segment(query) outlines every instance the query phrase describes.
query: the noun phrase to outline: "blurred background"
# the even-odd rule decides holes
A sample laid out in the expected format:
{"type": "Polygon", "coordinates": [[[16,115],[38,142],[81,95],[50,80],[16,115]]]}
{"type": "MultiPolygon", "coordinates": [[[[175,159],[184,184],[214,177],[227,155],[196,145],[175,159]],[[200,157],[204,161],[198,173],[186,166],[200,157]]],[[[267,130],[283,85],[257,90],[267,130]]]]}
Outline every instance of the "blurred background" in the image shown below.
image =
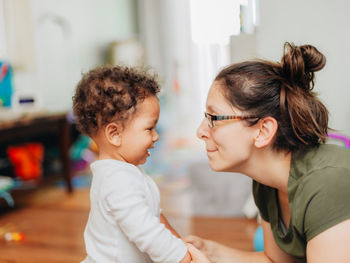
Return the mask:
{"type": "MultiPolygon", "coordinates": [[[[206,162],[204,147],[194,134],[202,118],[207,92],[216,73],[227,64],[254,58],[264,58],[277,61],[281,59],[283,43],[287,41],[297,44],[312,44],[327,56],[327,64],[325,69],[317,73],[315,89],[330,111],[330,126],[345,135],[350,135],[350,90],[348,78],[350,65],[349,32],[350,18],[348,14],[350,3],[344,0],[326,1],[226,0],[45,0],[0,0],[0,52],[2,83],[0,116],[3,121],[36,112],[44,113],[71,112],[72,95],[82,73],[102,64],[119,64],[135,66],[145,66],[158,73],[162,88],[160,97],[161,115],[158,127],[161,139],[145,167],[153,176],[172,181],[182,180],[184,184],[198,180],[204,181],[205,175],[212,177],[206,162]],[[5,80],[10,78],[9,86],[5,80]]],[[[70,157],[74,160],[81,159],[83,139],[74,132],[71,142],[76,147],[70,150],[70,157]]],[[[211,189],[217,180],[223,180],[223,176],[207,183],[211,189]]],[[[226,199],[229,204],[233,199],[223,195],[220,205],[226,199]]],[[[225,192],[218,186],[218,194],[225,192]]]]}
{"type": "Polygon", "coordinates": [[[207,92],[215,76],[221,68],[228,64],[254,58],[259,58],[279,61],[282,55],[284,42],[289,41],[297,45],[311,44],[317,47],[327,58],[326,68],[316,74],[315,90],[330,111],[330,125],[342,139],[350,135],[350,85],[348,80],[350,65],[350,2],[346,0],[295,0],[291,1],[269,0],[0,0],[0,174],[4,179],[0,185],[0,194],[10,206],[17,202],[7,195],[13,190],[33,187],[28,179],[47,179],[49,173],[56,172],[64,175],[62,181],[54,184],[59,186],[72,184],[68,191],[90,185],[88,166],[94,159],[95,151],[91,142],[76,131],[71,113],[72,97],[76,85],[82,74],[99,65],[108,64],[119,64],[135,66],[145,66],[158,73],[162,88],[160,96],[161,112],[158,128],[160,139],[145,166],[146,171],[157,181],[163,190],[184,193],[187,189],[193,198],[180,208],[194,215],[224,217],[257,216],[251,198],[251,181],[244,176],[224,173],[217,175],[208,168],[204,145],[195,137],[196,129],[202,119],[207,92]],[[16,169],[25,161],[14,161],[9,154],[9,146],[27,147],[27,142],[35,143],[39,150],[35,152],[41,169],[27,178],[16,169]],[[38,119],[47,124],[47,120],[59,122],[58,128],[50,133],[43,130],[29,136],[30,126],[45,127],[38,119]],[[69,129],[68,136],[63,136],[65,129],[69,129]],[[14,136],[5,135],[4,131],[14,136]],[[20,134],[19,129],[25,132],[20,134]]]}
{"type": "Polygon", "coordinates": [[[14,94],[30,94],[39,100],[38,107],[49,110],[70,110],[72,93],[82,73],[98,65],[108,63],[139,64],[153,67],[159,74],[162,83],[164,102],[162,114],[167,116],[162,127],[174,136],[193,138],[195,129],[202,117],[206,94],[213,78],[218,70],[229,63],[256,57],[277,60],[281,58],[283,42],[288,41],[298,44],[313,44],[327,56],[327,64],[325,69],[316,74],[317,81],[316,90],[330,110],[332,127],[346,134],[350,133],[349,114],[350,116],[348,73],[350,58],[349,44],[350,2],[343,0],[328,1],[302,0],[285,1],[269,0],[264,1],[250,0],[118,0],[0,0],[0,59],[7,61],[14,67],[14,94]]]}
{"type": "MultiPolygon", "coordinates": [[[[316,90],[330,111],[330,126],[343,135],[350,135],[350,90],[348,78],[350,65],[349,2],[345,0],[325,1],[229,0],[26,0],[0,0],[0,25],[1,97],[0,120],[4,122],[25,116],[65,113],[70,124],[74,126],[71,115],[72,95],[82,73],[102,64],[118,64],[148,67],[158,74],[162,87],[160,98],[161,115],[158,127],[160,140],[145,166],[146,170],[157,180],[189,187],[192,181],[193,192],[202,198],[195,198],[195,211],[200,214],[229,215],[241,215],[244,202],[250,194],[250,179],[223,175],[215,178],[208,167],[203,144],[195,137],[196,129],[202,119],[207,92],[217,72],[226,65],[248,59],[259,58],[279,61],[282,55],[284,42],[289,41],[297,45],[312,44],[327,56],[326,68],[316,74],[316,90]]],[[[89,148],[89,141],[73,129],[69,144],[69,156],[72,161],[73,173],[85,169],[94,158],[93,151],[86,153],[89,148]]],[[[49,143],[53,140],[49,136],[43,143],[43,155],[44,171],[59,170],[59,149],[49,143]]],[[[39,138],[24,138],[5,141],[1,151],[0,174],[7,175],[17,166],[8,160],[8,146],[30,140],[36,142],[39,138]]]]}

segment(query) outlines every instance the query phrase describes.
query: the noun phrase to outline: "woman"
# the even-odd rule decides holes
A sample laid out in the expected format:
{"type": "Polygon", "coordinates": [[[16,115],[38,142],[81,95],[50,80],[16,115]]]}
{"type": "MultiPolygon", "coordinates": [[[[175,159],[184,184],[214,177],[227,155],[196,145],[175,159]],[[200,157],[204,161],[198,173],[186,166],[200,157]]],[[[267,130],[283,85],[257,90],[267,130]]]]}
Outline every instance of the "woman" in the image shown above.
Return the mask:
{"type": "Polygon", "coordinates": [[[254,199],[262,217],[265,252],[248,252],[232,249],[211,241],[192,236],[186,237],[185,241],[193,244],[189,248],[195,263],[217,262],[221,263],[230,262],[298,262],[321,263],[350,262],[350,151],[343,147],[326,144],[328,128],[328,111],[312,91],[314,84],[314,73],[324,67],[326,58],[312,45],[295,46],[286,42],[283,56],[280,63],[265,61],[250,61],[230,65],[218,74],[208,94],[205,117],[198,129],[197,136],[205,142],[210,166],[215,171],[240,172],[252,178],[254,199]]]}

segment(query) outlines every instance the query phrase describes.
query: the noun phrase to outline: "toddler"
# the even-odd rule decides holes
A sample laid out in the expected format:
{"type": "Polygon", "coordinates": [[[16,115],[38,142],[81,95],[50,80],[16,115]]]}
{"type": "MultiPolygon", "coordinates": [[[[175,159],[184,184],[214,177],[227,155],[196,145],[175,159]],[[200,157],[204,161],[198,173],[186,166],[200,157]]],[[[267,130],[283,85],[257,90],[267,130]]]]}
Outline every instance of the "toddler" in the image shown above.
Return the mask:
{"type": "Polygon", "coordinates": [[[96,262],[101,263],[119,262],[126,263],[143,263],[150,262],[189,263],[191,259],[183,242],[161,213],[160,208],[160,196],[158,188],[152,179],[146,175],[139,165],[144,164],[150,154],[149,150],[159,138],[156,129],[160,108],[157,96],[160,87],[154,77],[146,72],[133,68],[118,66],[103,66],[95,69],[84,75],[77,87],[73,100],[73,108],[77,126],[82,133],[91,137],[98,147],[98,159],[90,165],[93,175],[90,193],[91,206],[89,216],[84,235],[87,254],[84,263],[96,262]]]}

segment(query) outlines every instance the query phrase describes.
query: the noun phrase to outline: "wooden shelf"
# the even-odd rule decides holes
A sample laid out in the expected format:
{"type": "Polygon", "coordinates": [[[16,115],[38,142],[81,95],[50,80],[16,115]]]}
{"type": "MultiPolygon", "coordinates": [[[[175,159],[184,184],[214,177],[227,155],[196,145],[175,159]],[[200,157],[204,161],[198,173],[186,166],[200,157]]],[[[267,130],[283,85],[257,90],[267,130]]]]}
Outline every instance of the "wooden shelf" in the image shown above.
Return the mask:
{"type": "MultiPolygon", "coordinates": [[[[62,166],[62,173],[60,173],[61,178],[63,177],[66,183],[68,192],[72,192],[73,190],[71,178],[72,177],[70,160],[69,155],[69,149],[71,142],[71,126],[67,119],[68,112],[60,112],[56,113],[52,112],[39,112],[35,113],[29,113],[21,116],[17,116],[12,119],[7,118],[6,120],[0,119],[0,143],[22,143],[27,141],[34,136],[40,140],[40,137],[51,135],[57,139],[52,141],[53,144],[57,145],[60,151],[60,159],[62,166]]],[[[44,170],[43,180],[48,180],[50,177],[46,175],[44,170]]]]}

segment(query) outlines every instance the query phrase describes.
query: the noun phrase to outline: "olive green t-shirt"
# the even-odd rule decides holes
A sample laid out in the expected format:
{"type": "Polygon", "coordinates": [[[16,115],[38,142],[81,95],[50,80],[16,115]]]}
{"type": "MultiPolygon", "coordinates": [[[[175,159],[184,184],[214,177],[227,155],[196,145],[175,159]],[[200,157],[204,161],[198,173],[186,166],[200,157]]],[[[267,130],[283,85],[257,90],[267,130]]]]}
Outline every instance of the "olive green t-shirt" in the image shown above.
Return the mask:
{"type": "Polygon", "coordinates": [[[305,153],[292,156],[291,167],[288,182],[288,194],[291,217],[288,229],[285,229],[280,216],[277,193],[276,189],[267,186],[254,181],[253,184],[253,191],[255,202],[264,220],[270,223],[274,238],[280,248],[300,262],[306,262],[306,245],[308,241],[323,231],[345,220],[350,218],[350,150],[346,148],[339,146],[327,144],[323,144],[305,153]]]}

